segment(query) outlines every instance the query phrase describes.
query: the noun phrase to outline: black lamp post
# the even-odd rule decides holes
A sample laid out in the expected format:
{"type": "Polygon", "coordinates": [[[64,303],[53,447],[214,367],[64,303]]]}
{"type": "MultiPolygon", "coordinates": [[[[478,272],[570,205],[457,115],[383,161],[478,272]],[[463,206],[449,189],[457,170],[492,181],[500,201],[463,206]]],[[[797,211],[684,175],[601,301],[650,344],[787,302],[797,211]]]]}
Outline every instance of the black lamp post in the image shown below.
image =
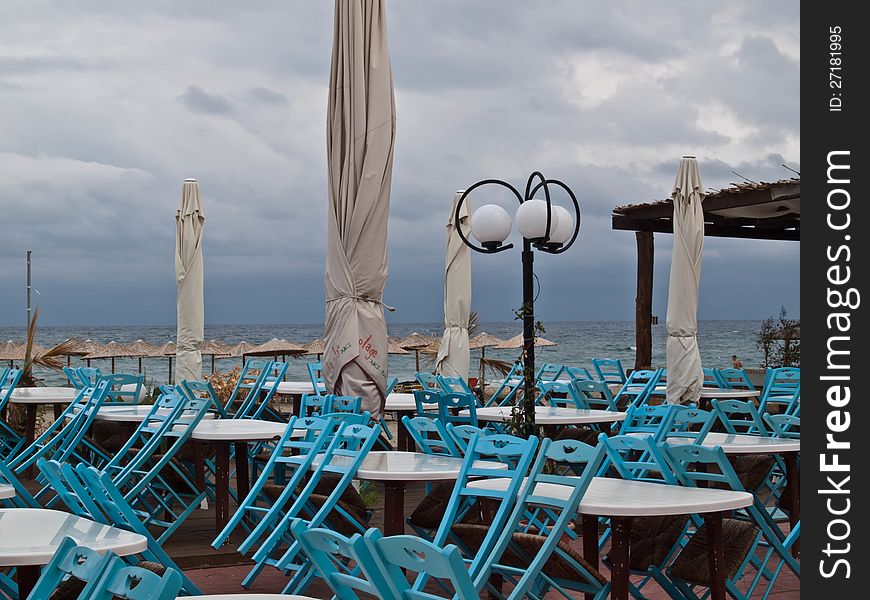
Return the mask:
{"type": "MultiPolygon", "coordinates": [[[[465,190],[457,204],[455,222],[459,222],[461,207],[471,192],[485,185],[499,185],[511,191],[519,203],[515,218],[518,229],[523,236],[522,263],[523,269],[523,305],[521,311],[523,322],[523,360],[524,382],[523,419],[526,436],[531,435],[535,419],[535,402],[534,398],[535,382],[534,348],[535,334],[534,299],[534,249],[551,254],[560,254],[572,246],[579,233],[581,217],[580,207],[575,195],[565,184],[557,180],[547,179],[537,170],[528,178],[524,196],[508,182],[495,179],[488,179],[477,182],[465,190]],[[572,200],[574,215],[562,206],[553,205],[550,196],[550,186],[555,186],[564,190],[572,200]],[[535,194],[543,189],[544,199],[535,198],[535,194]]],[[[465,244],[475,251],[487,254],[493,254],[512,248],[514,244],[503,244],[511,230],[511,216],[501,207],[492,203],[478,208],[471,216],[471,234],[481,245],[477,246],[466,237],[460,227],[456,230],[465,244]]]]}

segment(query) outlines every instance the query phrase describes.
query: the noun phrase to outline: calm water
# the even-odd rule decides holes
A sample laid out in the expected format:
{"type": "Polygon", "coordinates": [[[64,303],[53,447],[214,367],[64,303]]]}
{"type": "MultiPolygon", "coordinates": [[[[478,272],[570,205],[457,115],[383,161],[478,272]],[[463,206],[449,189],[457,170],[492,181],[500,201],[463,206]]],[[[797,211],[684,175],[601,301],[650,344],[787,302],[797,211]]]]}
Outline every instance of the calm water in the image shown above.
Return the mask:
{"type": "MultiPolygon", "coordinates": [[[[581,322],[555,322],[546,324],[545,338],[557,342],[558,346],[539,349],[537,360],[590,367],[592,357],[621,358],[626,366],[634,366],[634,323],[626,321],[586,321],[581,322]]],[[[753,341],[761,321],[700,321],[699,326],[699,345],[704,366],[723,367],[730,366],[730,354],[738,354],[746,367],[758,366],[761,356],[753,341]]],[[[37,342],[46,347],[72,337],[105,343],[109,341],[130,342],[140,338],[159,345],[175,337],[175,326],[46,326],[39,329],[37,342]]],[[[219,340],[232,345],[242,340],[257,344],[276,338],[303,343],[323,336],[323,325],[288,324],[284,325],[205,325],[205,338],[219,340]]],[[[441,326],[437,323],[396,323],[389,326],[389,335],[402,338],[413,332],[440,334],[441,326]]],[[[168,358],[143,359],[143,368],[148,383],[164,383],[168,375],[168,358]]],[[[391,355],[389,364],[390,374],[404,380],[412,377],[415,369],[414,356],[413,352],[408,355],[391,355]]],[[[653,327],[653,365],[665,365],[665,326],[663,322],[653,327]]],[[[518,322],[483,323],[479,330],[504,338],[516,335],[521,330],[518,322]]],[[[305,363],[313,357],[289,358],[288,379],[307,379],[305,363]]],[[[21,327],[0,327],[0,342],[10,339],[22,341],[25,330],[21,327]]],[[[519,350],[495,350],[488,347],[486,356],[512,361],[520,354],[519,350]]],[[[139,366],[136,359],[116,359],[116,371],[136,372],[139,366]]],[[[65,382],[62,374],[39,371],[47,385],[65,382]]],[[[240,363],[240,359],[218,359],[215,363],[216,369],[228,369],[240,363]]],[[[109,360],[94,360],[92,364],[109,371],[109,360]]],[[[207,373],[211,367],[210,358],[206,357],[203,362],[207,373]]],[[[73,357],[72,366],[82,366],[85,362],[73,357]]],[[[472,357],[472,376],[476,375],[476,361],[472,357]]]]}

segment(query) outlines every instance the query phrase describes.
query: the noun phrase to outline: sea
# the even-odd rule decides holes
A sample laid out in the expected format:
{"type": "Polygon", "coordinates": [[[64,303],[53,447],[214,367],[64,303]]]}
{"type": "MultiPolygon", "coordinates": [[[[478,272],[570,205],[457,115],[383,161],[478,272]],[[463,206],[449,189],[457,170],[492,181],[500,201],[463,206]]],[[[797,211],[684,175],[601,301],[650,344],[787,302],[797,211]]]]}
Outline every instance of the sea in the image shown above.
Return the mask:
{"type": "MultiPolygon", "coordinates": [[[[633,367],[635,348],[634,321],[572,321],[545,323],[543,337],[558,344],[552,347],[538,348],[536,356],[537,365],[546,362],[591,367],[591,358],[602,357],[621,359],[626,367],[633,367]]],[[[761,320],[708,320],[698,322],[698,339],[703,365],[713,367],[727,367],[731,365],[731,355],[736,354],[747,368],[760,366],[761,354],[754,341],[761,320]]],[[[157,345],[175,339],[175,325],[121,326],[45,326],[38,329],[36,341],[45,348],[69,338],[90,339],[102,343],[113,341],[125,343],[143,339],[157,345]]],[[[323,337],[323,324],[221,325],[206,324],[205,339],[221,341],[231,345],[243,340],[255,345],[276,338],[302,343],[323,337]]],[[[168,382],[169,358],[146,358],[141,362],[146,383],[150,386],[168,382]]],[[[415,355],[412,350],[408,355],[389,355],[389,373],[402,381],[412,379],[415,371],[415,355]]],[[[388,328],[390,336],[403,338],[414,332],[441,335],[440,323],[389,323],[388,328]]],[[[506,339],[521,332],[520,322],[480,322],[477,332],[485,332],[506,339]]],[[[653,326],[653,366],[665,366],[666,329],[664,323],[653,326]]],[[[306,364],[313,356],[288,357],[288,380],[307,379],[306,364]]],[[[64,374],[37,368],[36,375],[47,385],[61,385],[66,383],[64,374]]],[[[0,343],[8,340],[23,341],[25,333],[24,327],[0,327],[0,343]]],[[[498,350],[486,348],[486,357],[513,362],[521,354],[521,350],[498,350]]],[[[115,359],[115,372],[137,373],[139,367],[139,359],[115,359]]],[[[228,370],[240,364],[241,358],[215,359],[215,370],[228,370]]],[[[477,376],[479,350],[472,350],[472,376],[477,376]]],[[[108,358],[91,362],[106,372],[111,368],[108,358]]],[[[204,373],[210,373],[212,366],[211,357],[203,357],[204,373]]],[[[72,357],[71,366],[85,366],[84,360],[72,357]]],[[[487,380],[492,378],[492,373],[486,373],[487,380]]]]}

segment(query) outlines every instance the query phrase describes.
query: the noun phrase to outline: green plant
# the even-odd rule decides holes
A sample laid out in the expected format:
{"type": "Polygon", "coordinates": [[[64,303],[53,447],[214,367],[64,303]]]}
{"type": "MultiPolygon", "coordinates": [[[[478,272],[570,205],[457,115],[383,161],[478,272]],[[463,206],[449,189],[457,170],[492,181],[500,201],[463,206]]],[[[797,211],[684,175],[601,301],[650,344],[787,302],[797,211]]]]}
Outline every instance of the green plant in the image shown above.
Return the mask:
{"type": "MultiPolygon", "coordinates": [[[[511,409],[510,419],[506,423],[506,429],[508,433],[521,437],[529,438],[533,436],[540,436],[541,428],[536,425],[534,418],[534,412],[530,415],[526,413],[525,406],[527,402],[534,404],[537,396],[537,389],[532,386],[530,399],[526,397],[525,385],[519,394],[515,395],[516,400],[511,409]]],[[[534,381],[535,377],[534,369],[525,345],[515,363],[523,366],[523,376],[526,381],[534,381]]],[[[533,352],[539,335],[546,333],[542,321],[535,321],[533,330],[532,347],[533,352]]],[[[533,308],[525,303],[519,309],[514,309],[515,320],[523,321],[533,308]]]]}
{"type": "Polygon", "coordinates": [[[778,318],[770,317],[762,321],[761,327],[755,337],[755,343],[762,353],[762,368],[788,366],[800,366],[800,319],[788,319],[786,307],[782,306],[778,318]]]}

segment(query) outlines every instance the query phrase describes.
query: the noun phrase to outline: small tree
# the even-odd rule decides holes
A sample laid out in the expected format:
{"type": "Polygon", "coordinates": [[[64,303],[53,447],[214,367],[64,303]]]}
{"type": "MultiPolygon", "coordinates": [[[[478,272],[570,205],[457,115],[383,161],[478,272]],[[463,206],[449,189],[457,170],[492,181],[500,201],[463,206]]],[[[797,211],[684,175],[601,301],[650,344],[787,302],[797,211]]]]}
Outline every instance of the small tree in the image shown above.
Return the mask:
{"type": "Polygon", "coordinates": [[[788,319],[786,307],[782,306],[778,318],[770,317],[764,320],[755,338],[756,346],[762,351],[762,368],[800,365],[800,319],[788,319]]]}

